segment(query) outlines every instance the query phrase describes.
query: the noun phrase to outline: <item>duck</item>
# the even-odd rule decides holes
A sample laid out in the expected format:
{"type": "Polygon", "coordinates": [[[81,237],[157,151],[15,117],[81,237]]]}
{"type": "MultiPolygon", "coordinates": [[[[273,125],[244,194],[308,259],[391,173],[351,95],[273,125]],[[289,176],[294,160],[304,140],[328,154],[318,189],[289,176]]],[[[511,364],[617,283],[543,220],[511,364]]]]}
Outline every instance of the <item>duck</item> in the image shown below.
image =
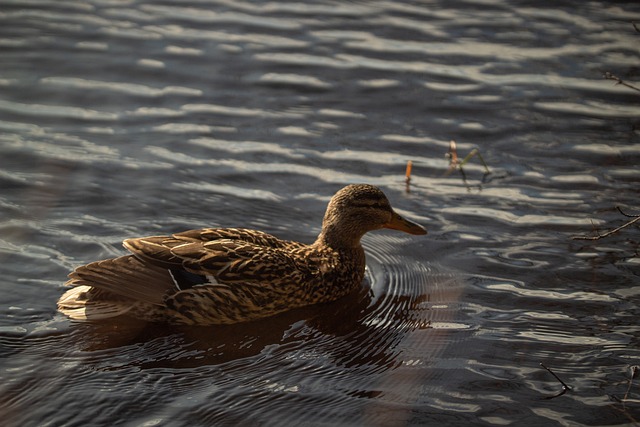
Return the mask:
{"type": "Polygon", "coordinates": [[[123,245],[131,254],[82,265],[71,272],[65,285],[71,287],[58,299],[58,310],[72,320],[89,322],[124,316],[150,322],[177,325],[222,325],[253,321],[297,308],[334,301],[358,289],[363,282],[366,262],[361,238],[368,232],[380,229],[392,229],[415,235],[428,234],[424,227],[399,215],[380,188],[367,184],[352,184],[341,189],[331,198],[326,210],[319,235],[313,243],[307,244],[280,239],[264,232],[245,228],[204,228],[166,235],[125,239],[123,245]]]}

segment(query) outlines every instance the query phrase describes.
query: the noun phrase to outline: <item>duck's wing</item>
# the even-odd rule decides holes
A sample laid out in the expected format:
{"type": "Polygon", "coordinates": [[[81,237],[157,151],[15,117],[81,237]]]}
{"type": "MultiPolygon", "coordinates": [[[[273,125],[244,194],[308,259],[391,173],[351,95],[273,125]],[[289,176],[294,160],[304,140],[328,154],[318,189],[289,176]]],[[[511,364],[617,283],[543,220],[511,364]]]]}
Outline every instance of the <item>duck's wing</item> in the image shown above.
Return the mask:
{"type": "MultiPolygon", "coordinates": [[[[301,244],[284,245],[271,236],[251,234],[247,240],[236,238],[219,238],[206,240],[201,236],[212,237],[210,233],[203,234],[201,230],[167,236],[157,236],[125,240],[124,246],[142,261],[173,271],[177,274],[182,270],[194,275],[212,278],[208,282],[241,283],[273,283],[300,278],[311,271],[305,260],[305,246],[301,244]]],[[[206,280],[199,282],[195,278],[193,284],[206,284],[206,280]]],[[[216,232],[217,237],[225,234],[216,232]]]]}
{"type": "Polygon", "coordinates": [[[207,228],[186,231],[168,236],[156,236],[128,239],[123,242],[124,247],[139,258],[151,263],[165,267],[179,267],[183,262],[183,258],[175,256],[172,252],[174,248],[189,244],[226,241],[233,244],[235,242],[255,245],[257,250],[263,248],[283,249],[289,251],[293,251],[304,248],[306,245],[296,242],[282,240],[266,233],[254,230],[238,228],[207,228]]]}

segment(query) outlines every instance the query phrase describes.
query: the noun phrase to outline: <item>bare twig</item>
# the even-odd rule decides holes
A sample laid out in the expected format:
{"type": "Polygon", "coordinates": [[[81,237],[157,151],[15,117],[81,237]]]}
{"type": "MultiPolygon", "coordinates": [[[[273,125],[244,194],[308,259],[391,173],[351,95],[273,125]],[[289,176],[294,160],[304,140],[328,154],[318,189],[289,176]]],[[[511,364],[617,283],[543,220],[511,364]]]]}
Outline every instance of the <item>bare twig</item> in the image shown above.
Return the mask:
{"type": "Polygon", "coordinates": [[[545,399],[550,399],[558,397],[564,394],[568,391],[572,390],[573,389],[569,386],[562,380],[549,368],[541,362],[540,365],[542,367],[548,371],[550,373],[559,381],[562,386],[562,389],[558,394],[546,397],[545,399]]]}
{"type": "Polygon", "coordinates": [[[628,214],[623,211],[619,206],[616,206],[616,209],[624,216],[631,218],[636,218],[640,217],[640,214],[628,214]]]}
{"type": "Polygon", "coordinates": [[[628,396],[632,386],[633,382],[633,381],[637,376],[640,370],[640,368],[638,365],[634,365],[630,367],[630,372],[631,376],[629,380],[629,384],[626,392],[623,399],[623,402],[628,401],[628,396]]]}
{"type": "Polygon", "coordinates": [[[622,211],[620,207],[617,207],[618,211],[625,216],[633,219],[618,227],[602,234],[599,233],[595,236],[573,236],[572,239],[575,240],[598,240],[609,236],[618,232],[623,229],[628,227],[639,221],[640,221],[640,215],[633,215],[627,214],[622,211]]]}
{"type": "Polygon", "coordinates": [[[640,88],[632,84],[626,82],[617,76],[607,71],[603,75],[604,79],[612,80],[617,82],[616,84],[622,85],[629,88],[634,90],[640,92],[640,88]]]}
{"type": "Polygon", "coordinates": [[[640,403],[640,400],[638,399],[629,398],[629,394],[631,390],[633,384],[633,380],[640,374],[640,366],[634,365],[629,367],[630,377],[628,381],[628,386],[625,394],[623,398],[620,398],[615,395],[611,396],[615,401],[621,403],[622,407],[620,408],[614,405],[612,408],[620,412],[626,416],[634,425],[638,425],[638,421],[629,411],[626,404],[629,403],[635,404],[640,403]]]}

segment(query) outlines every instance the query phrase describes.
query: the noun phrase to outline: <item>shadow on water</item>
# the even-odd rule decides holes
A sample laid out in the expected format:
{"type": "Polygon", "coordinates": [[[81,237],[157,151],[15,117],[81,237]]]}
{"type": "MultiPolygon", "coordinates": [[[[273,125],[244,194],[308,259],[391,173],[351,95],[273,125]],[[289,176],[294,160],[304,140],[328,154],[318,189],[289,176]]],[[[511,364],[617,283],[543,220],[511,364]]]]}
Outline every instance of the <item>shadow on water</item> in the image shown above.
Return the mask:
{"type": "Polygon", "coordinates": [[[311,348],[322,349],[323,357],[330,357],[333,363],[345,367],[367,365],[380,372],[400,366],[403,362],[401,344],[413,331],[432,329],[465,329],[470,326],[455,322],[455,312],[448,304],[454,304],[462,289],[460,279],[453,274],[439,275],[421,263],[407,269],[400,257],[385,255],[386,259],[380,259],[384,250],[385,239],[377,239],[377,247],[371,251],[366,280],[361,288],[338,301],[294,310],[253,322],[205,327],[187,327],[156,324],[125,317],[98,324],[71,324],[69,338],[73,340],[73,347],[86,355],[89,363],[96,357],[106,369],[137,367],[141,369],[158,368],[178,369],[220,364],[270,354],[276,349],[287,352],[311,348]],[[104,366],[105,353],[113,353],[113,358],[104,366]]]}
{"type": "Polygon", "coordinates": [[[103,376],[109,382],[122,375],[127,375],[127,382],[150,376],[165,383],[154,385],[152,394],[168,394],[177,407],[167,412],[187,422],[238,422],[245,417],[226,407],[231,396],[236,396],[238,407],[270,407],[280,422],[288,421],[293,411],[279,412],[271,407],[283,398],[295,407],[318,399],[318,411],[329,414],[332,410],[362,411],[359,417],[373,425],[383,425],[386,418],[377,413],[391,405],[401,405],[402,411],[394,411],[394,417],[409,419],[408,411],[426,386],[437,390],[445,380],[440,369],[431,369],[452,342],[462,343],[476,328],[461,321],[458,299],[465,285],[461,277],[450,273],[443,274],[421,263],[405,265],[406,259],[398,255],[382,255],[397,240],[385,237],[368,239],[369,263],[365,282],[359,290],[335,302],[295,310],[255,322],[211,327],[179,327],[154,324],[126,318],[99,324],[69,324],[66,332],[49,343],[63,353],[56,356],[76,366],[73,370],[81,377],[103,376]],[[193,396],[195,390],[207,401],[193,413],[184,413],[182,394],[193,396]],[[221,402],[218,393],[229,394],[221,402]]]}

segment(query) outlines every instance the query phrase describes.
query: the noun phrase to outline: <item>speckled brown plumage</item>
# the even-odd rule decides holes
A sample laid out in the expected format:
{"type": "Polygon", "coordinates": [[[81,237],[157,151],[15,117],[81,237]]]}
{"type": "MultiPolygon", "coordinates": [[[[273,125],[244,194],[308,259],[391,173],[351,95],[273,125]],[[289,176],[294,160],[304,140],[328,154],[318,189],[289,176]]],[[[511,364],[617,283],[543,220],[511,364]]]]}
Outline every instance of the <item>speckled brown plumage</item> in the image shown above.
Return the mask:
{"type": "Polygon", "coordinates": [[[349,293],[359,286],[364,277],[365,255],[359,239],[368,231],[383,228],[391,228],[414,234],[426,234],[424,228],[401,217],[393,211],[385,195],[376,187],[364,184],[346,186],[331,199],[324,218],[322,230],[316,241],[310,245],[280,239],[259,231],[237,228],[191,230],[171,235],[128,239],[123,242],[132,255],[90,263],[78,268],[70,274],[66,284],[72,287],[58,301],[59,310],[74,319],[87,321],[126,315],[157,322],[198,325],[227,324],[253,320],[302,306],[335,300],[349,293]]]}

